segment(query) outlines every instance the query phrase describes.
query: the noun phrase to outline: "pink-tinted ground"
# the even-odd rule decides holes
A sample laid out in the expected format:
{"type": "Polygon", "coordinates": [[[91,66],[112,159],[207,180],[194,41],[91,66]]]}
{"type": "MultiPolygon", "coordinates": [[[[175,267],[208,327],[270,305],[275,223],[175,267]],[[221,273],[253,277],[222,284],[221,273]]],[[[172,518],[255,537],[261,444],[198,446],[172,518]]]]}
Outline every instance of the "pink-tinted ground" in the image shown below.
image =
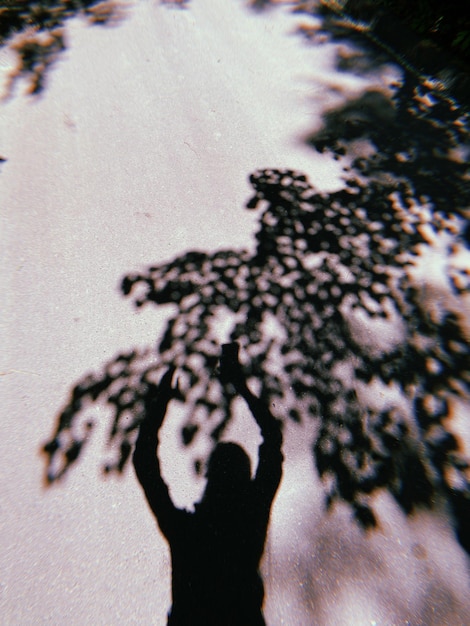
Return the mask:
{"type": "MultiPolygon", "coordinates": [[[[309,48],[291,34],[301,19],[282,8],[257,16],[237,2],[214,3],[196,0],[184,11],[148,1],[127,7],[127,19],[110,29],[91,29],[78,20],[70,22],[70,47],[51,74],[44,96],[34,100],[19,93],[1,104],[1,150],[6,159],[1,176],[3,287],[4,292],[2,378],[4,392],[1,443],[1,540],[0,617],[3,624],[164,624],[170,601],[170,568],[167,548],[150,515],[131,470],[120,480],[103,480],[96,471],[103,438],[96,435],[84,459],[61,486],[44,491],[41,486],[43,460],[38,454],[72,382],[124,348],[153,343],[166,314],[148,310],[137,313],[118,295],[118,281],[126,271],[172,257],[187,249],[250,246],[255,216],[242,209],[249,192],[246,176],[258,166],[301,168],[319,188],[334,189],[340,184],[337,164],[306,149],[300,139],[318,123],[324,108],[373,84],[386,87],[399,71],[392,68],[363,78],[334,71],[335,45],[309,48]]],[[[469,564],[444,515],[422,513],[407,521],[386,495],[379,501],[382,528],[368,537],[352,525],[347,509],[324,514],[322,494],[314,474],[308,426],[288,428],[285,439],[286,464],[283,481],[277,496],[263,566],[266,590],[265,614],[269,625],[462,625],[470,623],[469,564]]],[[[179,416],[174,411],[166,427],[161,459],[177,503],[189,505],[204,486],[195,480],[175,435],[179,416]]],[[[257,437],[244,407],[228,438],[238,438],[255,456],[257,437]]],[[[13,60],[3,51],[1,58],[4,78],[13,60]]],[[[222,319],[219,338],[225,339],[222,319]]]]}

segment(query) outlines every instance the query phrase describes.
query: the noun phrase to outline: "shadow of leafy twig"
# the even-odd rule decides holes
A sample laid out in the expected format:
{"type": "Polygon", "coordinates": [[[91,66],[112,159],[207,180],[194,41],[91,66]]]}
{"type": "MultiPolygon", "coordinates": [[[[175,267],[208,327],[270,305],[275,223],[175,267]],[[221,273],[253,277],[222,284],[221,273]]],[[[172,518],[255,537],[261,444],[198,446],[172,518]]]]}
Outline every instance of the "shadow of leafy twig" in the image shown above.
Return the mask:
{"type": "Polygon", "coordinates": [[[114,0],[49,0],[45,2],[9,2],[0,7],[0,46],[8,46],[14,52],[17,59],[16,67],[10,72],[6,89],[6,97],[11,95],[15,82],[24,76],[28,82],[27,94],[36,95],[44,90],[47,73],[66,48],[66,39],[65,24],[67,20],[78,15],[84,15],[91,25],[114,25],[124,17],[125,5],[114,0]]]}

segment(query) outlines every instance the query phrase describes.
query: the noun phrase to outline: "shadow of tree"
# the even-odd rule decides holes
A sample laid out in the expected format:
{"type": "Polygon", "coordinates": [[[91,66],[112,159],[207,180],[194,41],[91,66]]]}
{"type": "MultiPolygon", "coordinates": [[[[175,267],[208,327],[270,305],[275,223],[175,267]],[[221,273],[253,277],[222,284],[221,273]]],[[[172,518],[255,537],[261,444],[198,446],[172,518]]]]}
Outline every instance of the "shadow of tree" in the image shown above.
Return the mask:
{"type": "Polygon", "coordinates": [[[19,0],[0,4],[0,46],[7,46],[14,52],[17,59],[16,67],[10,72],[6,89],[6,97],[10,96],[16,81],[21,78],[26,78],[28,85],[27,92],[32,95],[41,93],[44,89],[47,73],[58,59],[67,46],[65,24],[70,18],[83,15],[91,25],[114,25],[124,17],[125,4],[114,0],[49,0],[40,2],[19,0]]]}
{"type": "MultiPolygon", "coordinates": [[[[414,228],[422,235],[428,250],[439,249],[445,260],[441,276],[438,267],[422,265],[419,280],[413,270],[407,270],[398,282],[394,300],[407,327],[407,342],[384,362],[382,358],[365,359],[355,374],[368,380],[377,375],[386,383],[396,381],[411,399],[419,436],[425,444],[427,456],[456,517],[459,537],[466,550],[470,550],[468,527],[470,519],[469,466],[460,453],[461,448],[454,435],[447,430],[446,420],[455,413],[455,398],[460,395],[468,405],[468,348],[469,330],[467,321],[470,268],[468,250],[470,230],[468,224],[470,196],[468,155],[470,151],[467,115],[452,101],[432,92],[429,86],[418,85],[408,74],[391,101],[381,92],[370,91],[325,115],[323,130],[307,138],[307,142],[321,152],[327,150],[348,162],[348,187],[367,185],[372,203],[383,210],[380,232],[384,235],[383,222],[388,222],[393,230],[403,229],[412,235],[414,228]],[[387,205],[387,200],[397,201],[415,224],[412,228],[398,223],[387,205]],[[429,216],[422,221],[423,210],[429,216]]],[[[410,491],[403,480],[398,500],[406,512],[410,512],[419,499],[431,501],[433,493],[412,454],[401,468],[415,477],[415,486],[410,491]]],[[[412,237],[408,244],[402,239],[402,252],[409,254],[415,244],[412,237]]],[[[411,266],[419,263],[419,256],[426,257],[426,248],[417,246],[418,260],[411,259],[411,266]]],[[[397,419],[377,423],[381,430],[391,424],[397,429],[397,419]]]]}
{"type": "MultiPolygon", "coordinates": [[[[469,120],[456,106],[406,76],[391,98],[375,90],[326,113],[323,128],[304,140],[318,151],[328,151],[345,163],[346,188],[329,194],[318,192],[301,172],[267,169],[250,174],[254,194],[246,208],[260,211],[255,250],[192,251],[122,279],[121,290],[139,306],[171,304],[176,306],[156,347],[118,354],[97,373],[86,376],[74,386],[50,441],[45,446],[48,485],[60,479],[80,456],[93,424],[86,416],[89,405],[105,401],[112,411],[108,442],[116,457],[104,467],[106,472],[122,472],[128,461],[150,388],[170,364],[178,367],[187,418],[180,434],[186,447],[202,436],[217,442],[229,423],[232,408],[214,372],[220,351],[220,320],[229,331],[224,340],[238,341],[249,360],[244,370],[277,417],[297,423],[314,418],[320,426],[311,451],[326,488],[328,506],[339,500],[348,502],[358,522],[365,528],[376,526],[372,495],[382,488],[390,491],[406,514],[421,506],[431,507],[438,497],[446,498],[455,516],[457,534],[463,546],[470,552],[469,523],[470,512],[469,465],[449,418],[469,402],[468,324],[465,315],[469,289],[468,218],[470,188],[468,184],[469,120]]],[[[194,458],[196,471],[202,468],[203,459],[194,458]]]]}
{"type": "Polygon", "coordinates": [[[341,499],[350,502],[359,521],[365,526],[375,525],[370,496],[379,488],[388,488],[407,513],[419,505],[431,505],[436,492],[465,494],[468,484],[468,466],[446,421],[459,396],[468,400],[468,349],[459,296],[468,291],[468,266],[458,266],[469,233],[462,218],[470,189],[464,184],[469,166],[450,157],[466,134],[464,122],[456,117],[446,124],[432,116],[441,111],[405,82],[389,105],[391,118],[387,127],[368,124],[366,103],[382,106],[379,96],[364,96],[358,106],[365,123],[350,125],[355,102],[327,116],[324,130],[308,142],[343,156],[367,136],[377,151],[351,158],[347,188],[327,195],[316,192],[303,174],[287,170],[262,170],[249,176],[255,194],[246,207],[253,210],[262,205],[255,251],[222,250],[214,253],[192,252],[123,279],[121,292],[132,297],[136,306],[171,303],[178,306],[155,350],[119,354],[99,373],[86,378],[74,387],[68,404],[60,416],[55,435],[47,445],[49,483],[58,480],[79,455],[83,440],[73,434],[75,422],[86,401],[104,400],[114,409],[109,439],[119,452],[106,471],[123,471],[142,413],[149,382],[156,379],[170,363],[181,369],[181,387],[186,398],[187,420],[181,436],[187,446],[202,432],[217,441],[228,424],[230,411],[214,372],[219,352],[218,317],[231,324],[230,340],[238,341],[250,359],[247,375],[261,382],[260,395],[274,406],[278,417],[299,422],[314,417],[322,423],[313,450],[317,469],[328,485],[328,503],[341,499]],[[425,259],[425,251],[442,241],[445,248],[447,277],[446,298],[438,307],[426,296],[427,281],[418,281],[413,273],[425,259]],[[372,391],[379,385],[385,390],[399,389],[407,403],[389,398],[379,407],[372,391]]]}

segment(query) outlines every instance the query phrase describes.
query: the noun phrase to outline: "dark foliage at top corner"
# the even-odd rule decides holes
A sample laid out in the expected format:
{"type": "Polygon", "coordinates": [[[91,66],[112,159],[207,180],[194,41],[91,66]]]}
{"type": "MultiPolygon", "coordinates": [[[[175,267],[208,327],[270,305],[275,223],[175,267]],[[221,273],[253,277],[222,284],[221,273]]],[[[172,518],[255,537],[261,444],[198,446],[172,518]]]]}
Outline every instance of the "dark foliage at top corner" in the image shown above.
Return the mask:
{"type": "Polygon", "coordinates": [[[113,0],[45,0],[38,2],[31,0],[2,0],[0,4],[0,46],[10,46],[17,58],[17,65],[10,73],[7,94],[11,94],[15,82],[20,78],[25,77],[28,83],[28,93],[32,95],[40,94],[44,90],[47,73],[67,47],[65,27],[67,20],[78,15],[84,15],[90,24],[106,25],[115,22],[122,17],[123,5],[113,0]]]}
{"type": "Polygon", "coordinates": [[[470,61],[470,16],[464,9],[465,2],[458,0],[416,0],[412,3],[405,0],[380,0],[372,2],[368,0],[349,0],[346,4],[346,9],[359,16],[366,16],[373,19],[375,13],[384,8],[392,12],[397,16],[416,33],[435,42],[447,50],[451,50],[462,58],[468,65],[470,61]]]}

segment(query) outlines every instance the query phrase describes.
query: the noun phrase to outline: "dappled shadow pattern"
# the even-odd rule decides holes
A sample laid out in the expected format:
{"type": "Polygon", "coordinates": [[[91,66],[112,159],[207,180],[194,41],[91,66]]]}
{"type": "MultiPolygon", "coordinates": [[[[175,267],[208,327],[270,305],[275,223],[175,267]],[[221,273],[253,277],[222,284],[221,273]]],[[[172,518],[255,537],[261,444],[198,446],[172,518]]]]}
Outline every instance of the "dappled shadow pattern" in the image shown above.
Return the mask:
{"type": "MultiPolygon", "coordinates": [[[[218,441],[230,419],[230,407],[219,382],[212,375],[223,339],[237,340],[250,360],[245,373],[260,383],[259,394],[279,418],[296,422],[317,418],[320,432],[312,447],[316,466],[325,483],[329,505],[339,499],[350,503],[359,522],[367,528],[376,524],[371,497],[378,488],[388,489],[408,514],[418,505],[431,506],[437,494],[447,496],[458,518],[460,540],[469,547],[462,520],[468,515],[468,465],[446,420],[461,402],[469,402],[468,339],[462,308],[463,294],[468,293],[468,234],[463,217],[468,192],[465,161],[459,161],[458,151],[467,136],[466,121],[450,109],[444,123],[441,108],[405,83],[389,103],[390,124],[354,124],[351,132],[331,113],[321,134],[308,139],[320,149],[330,149],[349,164],[347,187],[331,194],[318,193],[301,173],[288,170],[262,170],[249,176],[255,194],[246,207],[261,210],[254,251],[226,250],[210,253],[194,251],[123,279],[122,293],[132,297],[137,307],[170,303],[178,305],[156,347],[117,356],[99,373],[90,375],[75,386],[47,447],[49,483],[59,479],[77,457],[91,425],[79,421],[88,403],[105,400],[113,411],[109,440],[116,454],[106,471],[122,470],[130,453],[150,385],[170,364],[178,367],[188,417],[181,434],[186,446],[202,435],[218,441]],[[435,248],[445,263],[428,273],[426,269],[435,248]],[[358,153],[366,136],[371,141],[365,156],[358,153]],[[230,332],[222,337],[221,325],[230,332]],[[402,141],[394,144],[399,130],[402,141]]],[[[196,470],[203,465],[201,459],[195,459],[196,470]]]]}
{"type": "MultiPolygon", "coordinates": [[[[379,181],[386,189],[398,184],[410,203],[414,198],[416,203],[427,204],[436,219],[440,217],[455,221],[458,215],[467,218],[470,198],[468,155],[470,150],[470,140],[468,131],[469,119],[452,101],[439,96],[427,86],[416,86],[415,80],[407,77],[392,99],[377,91],[367,91],[359,98],[326,114],[323,129],[306,139],[318,151],[330,150],[338,157],[346,155],[352,159],[351,169],[361,176],[379,181]]],[[[459,226],[452,227],[450,221],[446,227],[452,232],[459,232],[459,226]]]]}
{"type": "MultiPolygon", "coordinates": [[[[468,293],[468,228],[465,223],[470,197],[468,162],[468,121],[453,104],[406,79],[392,99],[374,90],[326,115],[323,130],[304,138],[315,150],[332,152],[348,168],[346,189],[329,194],[319,193],[299,171],[262,170],[249,177],[255,193],[247,208],[261,210],[255,250],[193,251],[124,278],[121,289],[137,306],[171,304],[178,306],[156,347],[116,355],[100,372],[85,377],[73,389],[45,451],[48,457],[47,482],[59,480],[80,455],[93,425],[87,410],[89,405],[104,400],[112,410],[108,440],[114,457],[104,466],[107,472],[123,470],[130,455],[149,391],[168,365],[178,366],[187,416],[181,435],[185,446],[205,435],[218,442],[230,419],[230,405],[217,379],[213,377],[222,340],[238,340],[251,361],[245,372],[261,383],[260,394],[278,417],[298,422],[313,418],[319,421],[318,437],[312,444],[316,466],[325,483],[330,504],[342,499],[350,503],[358,520],[366,527],[376,524],[371,497],[377,489],[388,488],[407,513],[419,505],[431,505],[437,493],[447,496],[459,521],[468,518],[468,466],[447,421],[460,401],[468,402],[468,335],[462,310],[463,297],[468,293]],[[429,251],[436,249],[444,263],[426,274],[429,251]]],[[[319,28],[301,27],[302,34],[314,43],[326,33],[337,40],[363,37],[333,17],[319,28]]],[[[345,70],[367,71],[383,63],[385,57],[359,52],[342,58],[345,70]]],[[[470,548],[460,523],[460,541],[470,548]]],[[[311,12],[307,5],[298,4],[293,10],[311,12]]],[[[202,468],[202,459],[194,458],[196,470],[202,468]]]]}
{"type": "Polygon", "coordinates": [[[28,85],[28,94],[38,94],[44,89],[47,73],[66,47],[65,21],[78,15],[84,16],[90,24],[107,25],[114,24],[123,17],[124,3],[119,3],[114,0],[50,0],[39,2],[19,0],[0,4],[0,46],[8,45],[17,57],[16,67],[10,72],[6,91],[6,95],[11,95],[14,84],[19,78],[26,78],[28,85]]]}
{"type": "MultiPolygon", "coordinates": [[[[369,381],[378,375],[385,383],[397,382],[411,400],[419,436],[424,441],[428,458],[442,490],[448,498],[457,521],[457,532],[462,545],[470,552],[470,500],[468,463],[462,458],[456,437],[446,430],[445,420],[457,411],[456,398],[460,396],[468,407],[469,361],[468,341],[470,331],[467,324],[470,265],[468,224],[470,195],[468,155],[470,151],[469,119],[453,101],[431,92],[429,87],[416,85],[409,75],[391,100],[381,93],[372,91],[326,114],[323,129],[307,138],[308,143],[322,152],[327,150],[346,162],[347,182],[351,189],[367,185],[373,204],[383,210],[381,221],[409,231],[409,226],[399,225],[387,208],[387,198],[400,198],[400,203],[430,248],[418,247],[419,252],[430,262],[422,261],[418,272],[408,271],[395,283],[394,302],[407,326],[407,342],[390,353],[386,362],[379,358],[364,359],[355,374],[369,381]],[[431,250],[440,255],[442,266],[436,266],[436,256],[429,255],[431,250]]],[[[407,512],[421,499],[430,500],[433,492],[428,480],[416,463],[416,455],[401,454],[400,473],[408,472],[415,477],[415,484],[409,492],[409,481],[402,480],[398,499],[407,512]]],[[[390,450],[403,440],[403,423],[386,412],[377,422],[369,422],[381,435],[394,433],[386,444],[390,450]]],[[[380,475],[385,484],[390,477],[390,466],[380,464],[380,475]]],[[[401,253],[411,252],[414,241],[410,240],[401,253]]],[[[365,437],[364,444],[370,450],[371,443],[365,437]]],[[[327,473],[329,459],[322,465],[327,473]]],[[[376,473],[373,488],[377,485],[376,473]]]]}

